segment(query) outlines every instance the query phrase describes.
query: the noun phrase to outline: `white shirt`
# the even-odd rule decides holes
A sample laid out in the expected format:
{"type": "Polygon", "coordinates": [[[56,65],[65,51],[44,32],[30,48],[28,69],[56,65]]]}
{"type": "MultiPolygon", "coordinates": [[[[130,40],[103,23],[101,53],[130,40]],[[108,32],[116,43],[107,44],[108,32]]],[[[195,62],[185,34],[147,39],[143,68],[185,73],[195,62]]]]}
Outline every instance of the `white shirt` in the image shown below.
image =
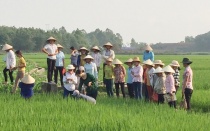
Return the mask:
{"type": "Polygon", "coordinates": [[[58,67],[63,67],[64,65],[63,60],[65,57],[64,53],[62,51],[58,51],[60,52],[56,55],[56,61],[55,66],[58,67]]]}
{"type": "MultiPolygon", "coordinates": [[[[57,46],[54,44],[46,44],[44,47],[45,50],[50,54],[55,54],[57,49],[57,46]]],[[[52,55],[54,56],[48,56],[47,58],[55,60],[56,59],[56,55],[52,55]]]]}
{"type": "Polygon", "coordinates": [[[110,58],[114,59],[115,57],[115,52],[112,50],[104,50],[102,54],[102,55],[104,59],[105,60],[109,58],[110,58]]]}
{"type": "Polygon", "coordinates": [[[99,53],[92,53],[91,55],[94,59],[93,62],[97,65],[95,66],[100,67],[101,61],[101,54],[99,53]]]}
{"type": "Polygon", "coordinates": [[[66,72],[63,78],[64,86],[68,91],[74,91],[75,90],[75,86],[77,83],[77,78],[75,74],[76,73],[71,74],[68,72],[66,72]],[[69,83],[68,83],[67,79],[72,79],[73,81],[69,83]]]}
{"type": "Polygon", "coordinates": [[[10,49],[8,53],[7,51],[6,60],[6,68],[9,69],[10,69],[10,66],[12,68],[16,66],[16,60],[15,53],[11,50],[10,49]]]}
{"type": "Polygon", "coordinates": [[[98,74],[96,64],[92,62],[89,63],[91,64],[87,63],[84,65],[85,71],[87,73],[92,74],[97,80],[98,78],[98,74]]]}
{"type": "Polygon", "coordinates": [[[156,70],[152,67],[148,72],[150,84],[153,88],[154,87],[154,83],[153,82],[154,76],[153,72],[156,70]]]}

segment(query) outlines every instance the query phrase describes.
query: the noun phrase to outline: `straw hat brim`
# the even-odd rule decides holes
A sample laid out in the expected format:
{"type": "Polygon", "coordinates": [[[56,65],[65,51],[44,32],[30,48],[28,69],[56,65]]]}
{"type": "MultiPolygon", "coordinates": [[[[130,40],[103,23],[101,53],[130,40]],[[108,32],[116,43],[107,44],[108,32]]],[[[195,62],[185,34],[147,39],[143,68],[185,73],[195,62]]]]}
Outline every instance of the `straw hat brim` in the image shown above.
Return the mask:
{"type": "Polygon", "coordinates": [[[21,82],[25,83],[26,84],[33,84],[35,81],[35,79],[29,75],[25,75],[21,80],[21,82]]]}
{"type": "Polygon", "coordinates": [[[180,67],[180,65],[176,65],[171,63],[170,66],[179,67],[180,67]]]}
{"type": "Polygon", "coordinates": [[[46,40],[48,41],[52,40],[56,41],[57,40],[53,37],[51,37],[46,40]]]}
{"type": "Polygon", "coordinates": [[[13,49],[13,46],[9,45],[10,44],[5,44],[2,49],[2,50],[7,51],[5,50],[13,49]]]}

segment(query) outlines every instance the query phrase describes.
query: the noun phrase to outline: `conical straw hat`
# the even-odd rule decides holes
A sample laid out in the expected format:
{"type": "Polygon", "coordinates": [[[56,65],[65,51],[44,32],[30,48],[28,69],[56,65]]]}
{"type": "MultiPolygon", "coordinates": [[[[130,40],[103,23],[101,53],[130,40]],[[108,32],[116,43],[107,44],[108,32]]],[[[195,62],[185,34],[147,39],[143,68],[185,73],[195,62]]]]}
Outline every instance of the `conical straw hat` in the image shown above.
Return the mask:
{"type": "Polygon", "coordinates": [[[78,51],[84,50],[88,51],[88,49],[84,47],[81,47],[78,51]]]}
{"type": "Polygon", "coordinates": [[[56,41],[56,39],[55,38],[51,36],[51,37],[48,38],[47,41],[52,40],[56,41]]]}
{"type": "Polygon", "coordinates": [[[35,79],[28,74],[27,74],[21,79],[21,83],[22,82],[26,84],[31,84],[35,82],[35,79]]]}
{"type": "Polygon", "coordinates": [[[105,44],[104,43],[103,47],[108,46],[112,46],[110,47],[114,46],[109,42],[105,44]]]}
{"type": "Polygon", "coordinates": [[[160,60],[155,60],[154,63],[154,65],[158,64],[159,65],[166,65],[160,60]]]}
{"type": "Polygon", "coordinates": [[[3,50],[5,51],[13,48],[14,47],[8,44],[5,44],[2,49],[3,50]]]}
{"type": "Polygon", "coordinates": [[[139,62],[140,62],[140,61],[139,57],[134,57],[133,60],[133,62],[137,62],[135,61],[139,62]]]}
{"type": "Polygon", "coordinates": [[[130,63],[134,62],[133,61],[133,59],[132,58],[128,59],[125,63],[124,61],[125,64],[130,63]]]}
{"type": "Polygon", "coordinates": [[[88,55],[82,59],[85,59],[83,60],[88,59],[92,59],[93,61],[94,58],[92,56],[88,55]]]}
{"type": "Polygon", "coordinates": [[[113,62],[113,64],[123,64],[119,59],[115,59],[113,62]]]}
{"type": "Polygon", "coordinates": [[[66,69],[71,70],[71,69],[74,70],[76,68],[72,65],[68,65],[66,68],[66,69]]]}
{"type": "Polygon", "coordinates": [[[163,73],[164,72],[161,67],[158,67],[158,69],[157,67],[153,73],[163,73]]]}
{"type": "Polygon", "coordinates": [[[64,47],[59,44],[57,44],[58,49],[59,48],[63,48],[64,47]]]}
{"type": "Polygon", "coordinates": [[[106,61],[112,62],[114,60],[111,58],[107,58],[106,61]]]}
{"type": "Polygon", "coordinates": [[[144,60],[143,64],[154,66],[152,61],[149,59],[145,61],[144,60]]]}
{"type": "Polygon", "coordinates": [[[143,49],[150,51],[152,51],[153,50],[150,45],[145,45],[147,46],[143,49]]]}
{"type": "Polygon", "coordinates": [[[175,73],[175,72],[169,64],[168,66],[164,67],[163,70],[165,72],[175,73]]]}
{"type": "Polygon", "coordinates": [[[180,67],[179,62],[175,60],[173,60],[170,65],[171,66],[180,67]]]}
{"type": "Polygon", "coordinates": [[[92,46],[92,50],[96,50],[100,51],[99,47],[98,46],[94,46],[93,48],[92,46]]]}

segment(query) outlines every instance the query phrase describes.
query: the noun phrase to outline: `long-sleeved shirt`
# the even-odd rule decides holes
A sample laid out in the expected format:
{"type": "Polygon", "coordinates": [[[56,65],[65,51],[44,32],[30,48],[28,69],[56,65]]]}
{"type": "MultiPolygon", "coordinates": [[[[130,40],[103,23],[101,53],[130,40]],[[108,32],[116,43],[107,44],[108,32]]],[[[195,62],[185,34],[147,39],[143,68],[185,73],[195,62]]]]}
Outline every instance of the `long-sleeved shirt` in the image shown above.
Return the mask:
{"type": "Polygon", "coordinates": [[[143,67],[140,65],[136,66],[134,66],[132,70],[132,74],[133,72],[132,76],[133,78],[132,82],[143,82],[143,67]]]}
{"type": "Polygon", "coordinates": [[[55,66],[58,67],[63,67],[64,66],[64,62],[65,56],[63,52],[61,51],[60,50],[56,56],[56,61],[55,66]]]}
{"type": "Polygon", "coordinates": [[[77,83],[77,76],[75,76],[75,73],[71,74],[67,72],[64,74],[63,80],[64,84],[64,86],[68,91],[72,91],[75,90],[75,86],[77,83]],[[73,80],[69,82],[68,80],[67,82],[67,79],[71,79],[73,80]]]}
{"type": "Polygon", "coordinates": [[[98,53],[93,53],[90,55],[94,58],[93,62],[97,65],[95,66],[100,67],[102,57],[100,53],[96,52],[98,53]]]}
{"type": "Polygon", "coordinates": [[[84,65],[85,71],[87,73],[92,74],[97,80],[98,78],[98,74],[96,64],[92,62],[89,63],[91,64],[87,63],[84,65]]]}
{"type": "Polygon", "coordinates": [[[110,58],[114,59],[115,57],[115,52],[112,50],[104,50],[102,54],[102,56],[106,62],[106,59],[110,58]]]}
{"type": "Polygon", "coordinates": [[[171,74],[169,75],[167,75],[166,78],[165,83],[166,89],[166,93],[172,93],[176,91],[174,81],[173,75],[171,74]]]}
{"type": "Polygon", "coordinates": [[[147,69],[146,71],[146,75],[147,79],[146,77],[147,83],[145,83],[149,86],[150,86],[154,87],[153,83],[154,85],[153,80],[154,74],[152,73],[156,70],[152,67],[151,69],[147,69]]]}
{"type": "Polygon", "coordinates": [[[73,65],[76,65],[77,67],[77,63],[78,55],[79,55],[78,51],[74,50],[74,52],[72,52],[70,57],[71,61],[72,66],[73,65]]]}
{"type": "Polygon", "coordinates": [[[105,65],[104,70],[105,75],[104,78],[107,79],[113,79],[114,77],[114,70],[113,72],[114,67],[112,64],[111,66],[105,65]]]}
{"type": "Polygon", "coordinates": [[[166,92],[165,81],[166,79],[164,74],[163,76],[159,77],[157,77],[154,87],[155,92],[158,94],[165,94],[166,92]]]}
{"type": "Polygon", "coordinates": [[[184,73],[183,74],[183,82],[186,82],[184,83],[183,84],[184,88],[188,88],[193,90],[192,80],[193,78],[193,74],[192,70],[190,66],[187,66],[185,69],[184,73]],[[188,76],[188,80],[187,78],[188,76]]]}
{"type": "Polygon", "coordinates": [[[126,73],[127,75],[127,81],[126,82],[128,83],[132,83],[133,78],[131,72],[133,68],[132,66],[132,68],[128,68],[126,73]]]}
{"type": "Polygon", "coordinates": [[[12,68],[16,66],[16,60],[15,53],[11,50],[10,49],[7,53],[6,58],[6,68],[9,69],[10,69],[10,66],[12,68]]]}
{"type": "Polygon", "coordinates": [[[116,83],[120,83],[125,82],[125,78],[126,72],[124,67],[123,66],[117,67],[118,66],[114,67],[113,71],[114,69],[114,78],[115,76],[114,82],[116,83]]]}
{"type": "Polygon", "coordinates": [[[148,52],[148,53],[145,51],[144,50],[143,57],[144,62],[145,61],[149,59],[152,61],[154,61],[154,53],[151,51],[148,52]]]}
{"type": "Polygon", "coordinates": [[[175,86],[180,86],[180,82],[179,78],[180,74],[178,69],[176,69],[174,74],[173,75],[175,82],[175,86]]]}
{"type": "Polygon", "coordinates": [[[88,73],[85,74],[87,75],[86,79],[80,78],[79,88],[78,86],[79,91],[81,91],[82,87],[83,83],[87,88],[86,89],[87,94],[94,92],[97,90],[96,81],[93,75],[92,75],[88,73]],[[89,81],[90,82],[92,83],[91,86],[88,86],[89,81]]]}

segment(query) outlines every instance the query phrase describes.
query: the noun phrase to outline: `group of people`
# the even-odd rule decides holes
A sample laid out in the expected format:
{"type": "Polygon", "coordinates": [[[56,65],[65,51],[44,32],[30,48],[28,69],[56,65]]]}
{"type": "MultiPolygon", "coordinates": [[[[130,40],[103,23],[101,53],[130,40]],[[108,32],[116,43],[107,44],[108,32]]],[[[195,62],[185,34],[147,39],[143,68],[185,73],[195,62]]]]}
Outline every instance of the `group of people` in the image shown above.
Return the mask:
{"type": "MultiPolygon", "coordinates": [[[[64,63],[65,56],[62,51],[63,47],[61,44],[56,44],[56,39],[52,37],[47,39],[46,44],[43,48],[42,51],[47,54],[47,78],[49,83],[58,83],[58,71],[60,75],[60,83],[64,90],[63,96],[66,97],[70,94],[71,96],[75,90],[78,89],[80,93],[84,94],[93,98],[96,100],[97,96],[98,84],[98,75],[101,65],[103,61],[103,82],[106,88],[107,94],[110,97],[114,95],[113,89],[113,85],[115,85],[116,92],[116,96],[120,97],[119,89],[121,89],[123,98],[126,98],[125,89],[126,84],[130,98],[142,99],[144,98],[148,101],[156,101],[160,104],[167,100],[169,105],[176,108],[176,94],[180,84],[179,76],[180,76],[179,72],[180,66],[178,61],[174,60],[167,66],[163,67],[165,64],[160,60],[154,60],[154,54],[150,46],[146,44],[145,50],[143,54],[143,62],[141,62],[139,57],[131,58],[124,62],[128,67],[127,69],[123,66],[123,62],[115,58],[115,53],[112,49],[113,45],[109,42],[103,45],[104,49],[102,53],[98,46],[95,46],[90,49],[90,52],[87,48],[83,47],[77,50],[72,46],[70,49],[70,63],[65,69],[65,61],[64,63]],[[54,74],[54,81],[53,78],[53,72],[54,74]],[[124,79],[127,77],[127,80],[124,79]]],[[[25,61],[20,50],[16,51],[15,53],[19,59],[17,66],[12,46],[5,44],[2,50],[4,50],[8,53],[5,61],[7,65],[3,72],[5,77],[5,83],[7,83],[7,76],[6,72],[9,71],[9,75],[12,83],[13,83],[13,78],[12,76],[13,70],[18,69],[17,75],[13,90],[13,94],[16,90],[18,81],[23,78],[30,80],[30,82],[24,82],[24,80],[21,80],[21,83],[28,84],[32,87],[35,80],[29,74],[25,75],[26,62],[25,61]]],[[[190,109],[190,101],[193,90],[192,83],[193,72],[189,65],[193,62],[188,59],[189,58],[184,58],[182,62],[185,69],[183,76],[182,93],[183,99],[186,99],[187,109],[190,109]]],[[[22,87],[26,87],[26,85],[20,84],[18,85],[22,87]]]]}

